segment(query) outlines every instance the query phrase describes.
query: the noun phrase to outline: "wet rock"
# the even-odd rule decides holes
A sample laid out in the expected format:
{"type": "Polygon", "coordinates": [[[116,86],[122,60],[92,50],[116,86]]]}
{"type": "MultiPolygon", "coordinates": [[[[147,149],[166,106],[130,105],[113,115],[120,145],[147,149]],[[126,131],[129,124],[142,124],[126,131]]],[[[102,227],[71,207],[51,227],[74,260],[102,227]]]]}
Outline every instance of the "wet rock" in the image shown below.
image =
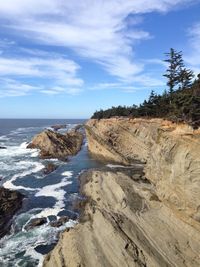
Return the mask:
{"type": "Polygon", "coordinates": [[[47,219],[44,217],[40,218],[35,218],[31,220],[30,221],[25,227],[25,231],[26,229],[27,231],[34,228],[35,227],[41,226],[42,225],[46,223],[47,223],[47,219]]]}
{"type": "Polygon", "coordinates": [[[49,223],[51,225],[49,226],[55,227],[59,227],[63,225],[64,224],[69,221],[69,218],[66,216],[62,216],[62,217],[57,220],[58,221],[53,221],[49,223]]]}
{"type": "Polygon", "coordinates": [[[67,134],[61,134],[50,130],[46,130],[41,133],[35,136],[32,141],[27,147],[28,148],[35,148],[40,149],[40,157],[44,159],[47,158],[58,158],[64,160],[69,156],[76,155],[79,151],[81,148],[83,141],[83,134],[79,132],[75,131],[71,131],[66,133],[67,134]]]}
{"type": "Polygon", "coordinates": [[[56,131],[58,131],[60,129],[65,129],[67,126],[67,124],[57,124],[59,125],[54,125],[50,127],[52,128],[56,131]]]}
{"type": "Polygon", "coordinates": [[[85,126],[82,124],[78,124],[74,129],[74,131],[76,131],[80,130],[85,126]]]}
{"type": "Polygon", "coordinates": [[[2,146],[0,146],[0,149],[8,149],[6,147],[2,146]]]}
{"type": "Polygon", "coordinates": [[[44,175],[45,173],[46,175],[51,173],[56,170],[58,166],[57,166],[52,163],[48,163],[43,171],[44,175]]]}
{"type": "Polygon", "coordinates": [[[22,201],[24,197],[25,196],[16,191],[12,191],[1,187],[0,190],[0,238],[4,236],[9,230],[11,225],[11,219],[16,212],[16,211],[20,209],[22,205],[22,201]]]}

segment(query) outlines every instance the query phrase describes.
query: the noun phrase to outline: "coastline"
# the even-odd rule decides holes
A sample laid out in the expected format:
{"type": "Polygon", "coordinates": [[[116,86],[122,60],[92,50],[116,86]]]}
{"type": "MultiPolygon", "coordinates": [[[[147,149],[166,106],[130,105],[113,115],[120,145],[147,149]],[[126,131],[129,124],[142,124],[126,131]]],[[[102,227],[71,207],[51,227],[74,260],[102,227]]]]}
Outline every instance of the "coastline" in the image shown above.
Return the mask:
{"type": "Polygon", "coordinates": [[[73,228],[62,233],[56,246],[45,258],[44,267],[77,266],[97,267],[106,266],[112,267],[131,266],[155,267],[166,266],[180,266],[195,267],[199,265],[200,226],[195,208],[193,204],[197,204],[196,199],[198,195],[194,179],[189,181],[189,173],[193,174],[198,181],[198,169],[196,163],[198,159],[198,147],[192,144],[199,138],[199,131],[193,131],[185,125],[178,125],[160,120],[138,120],[134,121],[118,119],[100,120],[90,120],[87,125],[92,131],[86,129],[90,151],[95,157],[111,160],[117,164],[123,164],[122,169],[113,166],[95,170],[89,170],[80,177],[81,183],[80,187],[82,193],[87,199],[82,207],[83,213],[78,224],[73,228]],[[168,197],[169,171],[167,170],[170,166],[174,169],[173,183],[178,184],[181,189],[183,183],[177,174],[182,173],[182,179],[186,179],[191,185],[186,188],[184,194],[178,195],[177,186],[171,192],[171,198],[168,197]],[[130,162],[134,165],[134,159],[138,167],[138,159],[143,161],[142,167],[129,169],[130,162]],[[183,209],[181,202],[185,200],[188,193],[188,197],[183,209]],[[185,142],[190,138],[191,144],[185,142]],[[126,165],[123,159],[127,157],[126,165]],[[151,151],[151,157],[147,154],[151,151]],[[180,201],[176,202],[178,196],[180,201]]]}

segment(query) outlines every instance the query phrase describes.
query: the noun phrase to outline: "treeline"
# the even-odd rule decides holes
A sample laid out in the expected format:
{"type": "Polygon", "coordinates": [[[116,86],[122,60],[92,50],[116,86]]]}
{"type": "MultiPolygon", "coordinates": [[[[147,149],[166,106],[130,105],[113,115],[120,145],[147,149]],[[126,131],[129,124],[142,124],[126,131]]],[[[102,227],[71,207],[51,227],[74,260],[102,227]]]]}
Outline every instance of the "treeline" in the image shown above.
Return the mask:
{"type": "Polygon", "coordinates": [[[124,106],[113,107],[109,109],[97,111],[93,114],[92,118],[98,119],[116,117],[114,116],[134,117],[161,118],[165,118],[177,122],[186,122],[196,128],[200,126],[200,73],[194,81],[194,75],[192,71],[185,68],[181,52],[178,52],[171,48],[170,53],[166,54],[167,58],[164,61],[169,63],[168,69],[164,75],[167,79],[168,90],[165,90],[162,95],[156,93],[152,90],[148,99],[138,106],[134,105],[130,107],[124,106]]]}

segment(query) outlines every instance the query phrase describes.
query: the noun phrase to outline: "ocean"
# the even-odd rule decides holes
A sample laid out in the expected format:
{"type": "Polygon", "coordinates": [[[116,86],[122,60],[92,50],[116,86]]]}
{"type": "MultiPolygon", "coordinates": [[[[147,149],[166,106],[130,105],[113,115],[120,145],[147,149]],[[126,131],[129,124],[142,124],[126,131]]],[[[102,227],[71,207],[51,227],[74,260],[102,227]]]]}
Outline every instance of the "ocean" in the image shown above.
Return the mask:
{"type": "Polygon", "coordinates": [[[58,239],[59,233],[68,227],[73,227],[77,222],[78,215],[73,204],[75,200],[80,198],[78,176],[85,170],[96,167],[100,167],[104,164],[97,161],[90,156],[87,149],[87,142],[85,140],[81,150],[76,156],[72,157],[66,162],[60,161],[56,159],[46,160],[39,159],[37,149],[27,149],[26,146],[36,134],[53,125],[60,124],[67,124],[67,129],[60,130],[60,132],[69,130],[79,124],[84,122],[84,120],[34,119],[0,119],[0,146],[4,146],[8,149],[0,149],[0,186],[13,190],[17,190],[25,195],[22,208],[14,217],[10,233],[0,239],[0,266],[5,267],[37,267],[42,266],[43,256],[52,249],[58,239]],[[58,228],[52,227],[47,223],[39,227],[26,231],[24,227],[31,219],[35,218],[46,217],[48,222],[66,214],[70,219],[68,222],[58,228]],[[44,166],[51,161],[59,167],[55,171],[47,175],[43,173],[44,166]]]}

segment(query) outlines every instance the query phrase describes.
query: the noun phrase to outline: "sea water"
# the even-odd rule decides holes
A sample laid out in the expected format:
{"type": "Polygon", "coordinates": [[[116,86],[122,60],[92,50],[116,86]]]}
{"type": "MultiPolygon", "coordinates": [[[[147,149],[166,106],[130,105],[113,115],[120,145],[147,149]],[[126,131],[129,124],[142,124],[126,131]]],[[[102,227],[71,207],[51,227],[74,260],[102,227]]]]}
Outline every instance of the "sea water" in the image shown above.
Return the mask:
{"type": "Polygon", "coordinates": [[[87,169],[102,166],[102,163],[98,162],[91,158],[88,153],[86,139],[81,150],[76,156],[72,157],[66,162],[60,161],[56,159],[48,160],[42,160],[38,158],[39,152],[37,149],[27,149],[26,147],[33,137],[33,136],[47,128],[50,129],[52,125],[61,124],[67,124],[67,129],[60,130],[61,132],[69,130],[79,124],[85,122],[82,120],[33,120],[4,119],[0,119],[0,146],[5,146],[7,149],[0,149],[0,186],[13,190],[17,190],[25,195],[23,206],[14,217],[12,223],[10,233],[3,237],[0,241],[0,267],[29,267],[42,266],[43,256],[51,250],[58,239],[58,234],[66,228],[74,226],[77,222],[76,218],[78,215],[73,208],[73,204],[76,199],[80,198],[78,177],[80,173],[87,169]],[[48,222],[45,224],[26,231],[25,226],[32,218],[46,217],[48,222]],[[49,226],[49,221],[54,220],[66,214],[70,219],[66,224],[57,228],[49,226]],[[51,161],[59,167],[55,171],[47,175],[42,172],[46,164],[51,161]]]}

